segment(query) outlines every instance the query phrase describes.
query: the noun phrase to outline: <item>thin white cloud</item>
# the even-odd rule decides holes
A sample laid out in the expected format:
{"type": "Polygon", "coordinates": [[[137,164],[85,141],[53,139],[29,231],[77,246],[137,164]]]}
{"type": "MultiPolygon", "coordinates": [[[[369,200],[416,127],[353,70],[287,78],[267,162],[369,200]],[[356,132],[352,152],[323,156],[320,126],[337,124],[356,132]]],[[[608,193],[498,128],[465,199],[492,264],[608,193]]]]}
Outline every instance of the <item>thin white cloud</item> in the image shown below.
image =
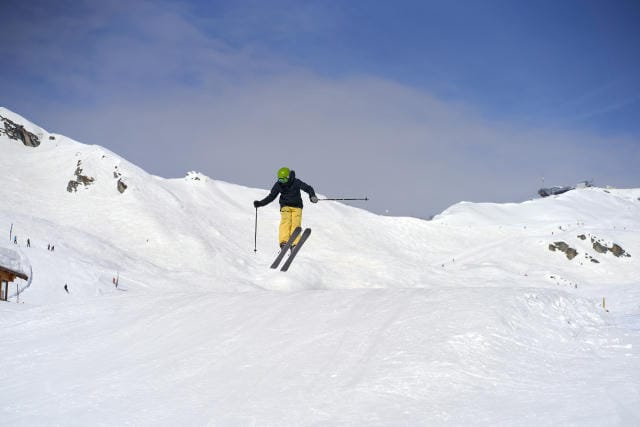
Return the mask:
{"type": "Polygon", "coordinates": [[[582,121],[590,119],[601,115],[606,114],[620,110],[632,105],[640,101],[640,94],[636,94],[617,101],[607,103],[596,108],[593,108],[587,112],[581,114],[574,117],[573,119],[577,121],[582,121]]]}
{"type": "MultiPolygon", "coordinates": [[[[109,3],[109,13],[93,15],[88,24],[54,37],[48,46],[31,45],[31,55],[53,61],[53,66],[43,62],[44,77],[68,92],[74,103],[62,96],[33,108],[48,119],[44,126],[87,143],[104,145],[155,174],[168,177],[180,176],[195,168],[213,177],[251,186],[270,188],[275,170],[284,164],[292,167],[321,193],[333,196],[370,196],[373,211],[427,217],[458,201],[513,201],[535,196],[542,175],[548,183],[569,184],[594,177],[599,184],[628,185],[637,183],[639,154],[625,140],[554,130],[534,129],[490,121],[469,106],[441,100],[422,90],[371,76],[328,78],[295,67],[252,44],[234,47],[199,28],[182,8],[155,8],[155,3],[137,2],[119,28],[111,20],[124,13],[120,2],[109,3]],[[60,45],[79,36],[90,42],[90,51],[60,45]],[[56,55],[45,54],[52,47],[56,55]]],[[[52,18],[47,31],[69,20],[52,18]]],[[[17,111],[29,117],[31,111],[17,111]]]]}
{"type": "Polygon", "coordinates": [[[427,216],[461,200],[488,201],[514,201],[534,197],[543,176],[547,183],[570,184],[593,177],[602,184],[622,185],[639,177],[632,166],[638,159],[638,152],[630,151],[624,140],[602,139],[587,134],[515,128],[491,122],[469,109],[447,104],[429,95],[392,82],[364,77],[337,81],[306,74],[291,74],[273,79],[226,87],[224,91],[213,93],[175,92],[163,102],[135,98],[124,104],[109,104],[95,110],[66,110],[57,120],[87,136],[87,141],[109,146],[154,173],[165,176],[180,176],[188,170],[197,169],[213,177],[247,185],[269,188],[275,170],[282,165],[289,165],[321,192],[334,196],[368,196],[373,198],[370,207],[379,212],[427,216]],[[618,176],[620,168],[627,172],[618,176]]]}

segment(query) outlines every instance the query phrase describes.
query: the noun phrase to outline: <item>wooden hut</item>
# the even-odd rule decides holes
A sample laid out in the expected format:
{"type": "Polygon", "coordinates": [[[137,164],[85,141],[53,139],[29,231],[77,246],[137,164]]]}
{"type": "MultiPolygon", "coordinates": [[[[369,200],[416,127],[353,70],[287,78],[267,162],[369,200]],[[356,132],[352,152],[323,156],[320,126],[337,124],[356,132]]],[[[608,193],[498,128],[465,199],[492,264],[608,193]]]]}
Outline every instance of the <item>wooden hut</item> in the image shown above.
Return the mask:
{"type": "Polygon", "coordinates": [[[27,280],[29,276],[19,271],[15,271],[11,268],[4,266],[0,263],[0,301],[7,301],[9,293],[9,283],[13,282],[17,278],[27,280]]]}

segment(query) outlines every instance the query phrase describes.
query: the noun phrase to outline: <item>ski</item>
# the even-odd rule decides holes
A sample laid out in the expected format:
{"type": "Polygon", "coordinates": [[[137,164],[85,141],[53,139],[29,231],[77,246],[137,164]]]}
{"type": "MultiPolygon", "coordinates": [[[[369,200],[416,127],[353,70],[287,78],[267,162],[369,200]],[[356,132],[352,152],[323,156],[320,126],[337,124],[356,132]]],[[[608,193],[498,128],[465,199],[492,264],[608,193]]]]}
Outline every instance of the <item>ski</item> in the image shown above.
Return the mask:
{"type": "Polygon", "coordinates": [[[272,269],[276,269],[287,252],[292,245],[295,239],[297,238],[301,231],[301,227],[297,227],[293,232],[290,237],[286,243],[281,249],[278,255],[274,261],[271,266],[272,269]]]}
{"type": "Polygon", "coordinates": [[[307,228],[303,232],[297,245],[292,249],[291,253],[282,267],[280,271],[287,271],[292,262],[300,249],[311,233],[311,229],[307,228]]]}

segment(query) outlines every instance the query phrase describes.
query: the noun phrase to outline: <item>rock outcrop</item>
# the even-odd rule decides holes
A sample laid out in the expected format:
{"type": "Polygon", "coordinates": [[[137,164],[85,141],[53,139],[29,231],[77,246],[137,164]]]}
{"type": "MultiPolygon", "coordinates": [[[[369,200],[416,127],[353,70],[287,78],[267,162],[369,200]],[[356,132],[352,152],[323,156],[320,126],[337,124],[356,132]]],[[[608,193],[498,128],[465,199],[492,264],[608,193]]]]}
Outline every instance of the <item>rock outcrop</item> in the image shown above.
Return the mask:
{"type": "Polygon", "coordinates": [[[83,170],[81,167],[82,161],[78,160],[76,169],[74,173],[77,179],[68,181],[67,190],[69,192],[76,192],[79,185],[89,186],[96,180],[92,177],[87,176],[82,174],[83,170]]]}
{"type": "Polygon", "coordinates": [[[624,250],[621,246],[616,243],[612,243],[611,248],[607,245],[602,243],[602,241],[594,237],[591,237],[592,246],[594,250],[600,253],[605,254],[610,251],[614,256],[619,257],[630,257],[631,255],[624,250]]]}
{"type": "Polygon", "coordinates": [[[122,194],[127,189],[127,185],[121,180],[123,179],[118,179],[117,183],[117,187],[118,191],[122,194]]]}
{"type": "Polygon", "coordinates": [[[122,175],[118,169],[118,166],[115,166],[115,168],[113,172],[113,177],[118,180],[117,183],[117,189],[122,195],[127,188],[128,187],[126,183],[125,184],[125,179],[122,175]]]}
{"type": "MultiPolygon", "coordinates": [[[[604,255],[610,252],[617,257],[631,257],[631,255],[624,250],[618,243],[612,243],[610,247],[601,239],[590,235],[590,240],[594,251],[604,255]]],[[[576,249],[572,247],[567,243],[563,241],[558,241],[548,245],[549,251],[559,251],[565,253],[566,257],[570,260],[574,259],[579,253],[576,249]]],[[[600,261],[595,258],[586,252],[585,251],[584,257],[593,263],[600,263],[600,261]]],[[[576,236],[579,240],[585,241],[588,237],[584,234],[576,236]]]]}
{"type": "Polygon", "coordinates": [[[0,127],[0,134],[5,134],[11,139],[21,141],[25,146],[36,147],[40,145],[40,141],[38,137],[32,133],[27,131],[22,125],[17,124],[10,120],[4,117],[0,116],[0,123],[2,123],[2,127],[0,127]]]}
{"type": "Polygon", "coordinates": [[[553,251],[558,250],[564,253],[569,260],[571,260],[576,257],[578,253],[576,249],[569,246],[566,242],[560,241],[549,245],[549,250],[553,251]]]}

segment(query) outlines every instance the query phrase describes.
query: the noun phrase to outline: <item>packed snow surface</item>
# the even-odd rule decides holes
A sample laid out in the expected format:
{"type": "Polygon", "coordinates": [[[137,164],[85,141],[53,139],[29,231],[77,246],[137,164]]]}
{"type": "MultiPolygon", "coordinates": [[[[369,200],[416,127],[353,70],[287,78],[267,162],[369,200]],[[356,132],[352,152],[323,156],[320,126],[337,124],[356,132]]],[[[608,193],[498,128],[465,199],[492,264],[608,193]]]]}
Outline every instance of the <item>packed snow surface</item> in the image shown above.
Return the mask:
{"type": "MultiPolygon", "coordinates": [[[[305,203],[303,224],[314,231],[287,273],[268,269],[277,252],[278,202],[257,210],[257,251],[253,251],[256,214],[251,201],[265,197],[273,177],[266,176],[264,189],[253,189],[219,181],[193,171],[178,180],[152,176],[103,147],[82,144],[61,135],[52,134],[2,107],[0,114],[39,136],[42,145],[33,149],[0,133],[0,226],[7,231],[0,252],[0,262],[28,265],[31,285],[20,279],[10,285],[10,301],[0,303],[0,425],[44,425],[639,425],[640,413],[640,189],[580,188],[561,195],[512,204],[458,203],[430,221],[382,216],[336,202],[305,203]]],[[[313,185],[315,179],[298,170],[299,177],[313,185]]]]}

